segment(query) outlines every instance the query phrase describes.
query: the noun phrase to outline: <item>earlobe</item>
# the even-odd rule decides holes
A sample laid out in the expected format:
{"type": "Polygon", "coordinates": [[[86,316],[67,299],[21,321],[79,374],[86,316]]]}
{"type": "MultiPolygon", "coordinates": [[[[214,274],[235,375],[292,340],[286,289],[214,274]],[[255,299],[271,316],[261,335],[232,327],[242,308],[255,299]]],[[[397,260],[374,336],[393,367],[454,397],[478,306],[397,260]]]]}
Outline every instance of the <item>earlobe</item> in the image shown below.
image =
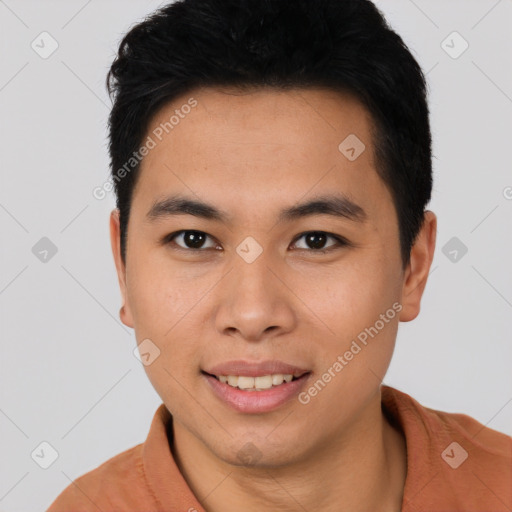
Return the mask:
{"type": "Polygon", "coordinates": [[[122,322],[129,327],[133,328],[133,323],[131,319],[131,315],[127,315],[127,310],[124,304],[123,304],[120,309],[119,313],[119,317],[122,322]]]}
{"type": "Polygon", "coordinates": [[[405,274],[402,293],[402,304],[403,308],[400,314],[399,320],[403,322],[407,322],[416,318],[420,311],[421,300],[427,281],[435,249],[437,229],[437,216],[432,212],[427,210],[424,215],[423,225],[411,250],[410,261],[406,269],[405,274]]]}
{"type": "Polygon", "coordinates": [[[120,309],[119,315],[122,322],[129,327],[133,328],[133,321],[127,297],[126,274],[126,267],[121,256],[120,241],[120,233],[119,210],[117,209],[113,209],[110,215],[110,235],[112,252],[116,268],[123,306],[120,309]]]}

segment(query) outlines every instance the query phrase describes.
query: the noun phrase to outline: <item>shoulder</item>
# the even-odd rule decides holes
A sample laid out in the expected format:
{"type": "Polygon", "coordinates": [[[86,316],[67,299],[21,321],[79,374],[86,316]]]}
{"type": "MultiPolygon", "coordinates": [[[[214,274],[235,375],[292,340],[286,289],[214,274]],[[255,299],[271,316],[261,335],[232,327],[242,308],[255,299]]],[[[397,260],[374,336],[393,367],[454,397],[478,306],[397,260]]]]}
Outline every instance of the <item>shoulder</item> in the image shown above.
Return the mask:
{"type": "Polygon", "coordinates": [[[499,510],[504,506],[512,509],[512,438],[504,433],[494,430],[465,414],[440,411],[422,405],[407,394],[384,385],[382,391],[382,401],[383,407],[389,417],[404,433],[408,452],[408,475],[406,483],[406,496],[408,500],[436,509],[476,511],[489,510],[499,510]]]}
{"type": "Polygon", "coordinates": [[[152,503],[152,497],[147,486],[144,473],[142,457],[143,444],[139,444],[113,457],[94,469],[88,472],[71,482],[60,494],[50,506],[47,512],[96,512],[101,509],[105,512],[112,510],[130,510],[138,506],[147,506],[152,503]],[[129,501],[125,501],[129,497],[129,501]]]}
{"type": "Polygon", "coordinates": [[[408,395],[395,389],[387,387],[388,402],[392,394],[395,408],[400,410],[401,422],[406,424],[413,434],[424,433],[431,441],[433,445],[441,445],[449,436],[459,439],[475,455],[484,458],[491,457],[493,465],[501,463],[509,464],[512,460],[512,437],[492,429],[470,416],[460,413],[445,412],[424,406],[408,395]],[[414,421],[419,425],[415,428],[411,425],[414,421]]]}

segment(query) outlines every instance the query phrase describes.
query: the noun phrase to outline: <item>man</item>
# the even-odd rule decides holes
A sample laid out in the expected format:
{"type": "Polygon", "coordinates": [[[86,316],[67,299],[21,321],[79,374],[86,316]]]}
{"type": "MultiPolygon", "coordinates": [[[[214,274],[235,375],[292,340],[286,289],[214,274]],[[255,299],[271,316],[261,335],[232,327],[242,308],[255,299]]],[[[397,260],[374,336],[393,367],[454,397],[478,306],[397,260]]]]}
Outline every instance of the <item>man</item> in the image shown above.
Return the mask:
{"type": "Polygon", "coordinates": [[[418,314],[435,248],[436,216],[426,209],[432,190],[431,141],[424,75],[407,48],[371,2],[364,0],[185,0],[163,7],[125,35],[107,81],[115,102],[109,120],[112,179],[118,199],[110,220],[112,246],[123,300],[120,316],[125,325],[133,327],[148,377],[163,401],[153,419],[147,441],[116,456],[69,485],[50,507],[49,511],[327,511],[494,511],[511,509],[511,439],[467,416],[426,409],[406,394],[381,384],[392,356],[399,323],[413,320],[418,314]]]}

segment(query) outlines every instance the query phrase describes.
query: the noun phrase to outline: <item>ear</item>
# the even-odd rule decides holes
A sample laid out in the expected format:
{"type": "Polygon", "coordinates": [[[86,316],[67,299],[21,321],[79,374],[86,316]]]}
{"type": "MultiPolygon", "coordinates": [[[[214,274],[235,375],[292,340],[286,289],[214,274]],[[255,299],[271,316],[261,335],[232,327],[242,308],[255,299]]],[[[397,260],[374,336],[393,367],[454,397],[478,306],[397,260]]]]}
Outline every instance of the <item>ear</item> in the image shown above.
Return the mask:
{"type": "Polygon", "coordinates": [[[402,293],[402,305],[403,309],[401,310],[399,320],[403,322],[407,322],[416,318],[420,311],[420,304],[422,295],[426,285],[429,274],[429,270],[433,259],[436,241],[437,227],[437,216],[432,212],[427,210],[424,214],[424,218],[422,227],[412,248],[411,247],[410,261],[405,271],[402,293]]]}
{"type": "Polygon", "coordinates": [[[110,235],[112,251],[116,267],[123,305],[120,311],[120,318],[123,323],[129,327],[133,328],[133,320],[127,295],[126,276],[126,268],[121,256],[121,246],[120,242],[121,238],[120,233],[119,209],[113,209],[110,215],[110,235]]]}

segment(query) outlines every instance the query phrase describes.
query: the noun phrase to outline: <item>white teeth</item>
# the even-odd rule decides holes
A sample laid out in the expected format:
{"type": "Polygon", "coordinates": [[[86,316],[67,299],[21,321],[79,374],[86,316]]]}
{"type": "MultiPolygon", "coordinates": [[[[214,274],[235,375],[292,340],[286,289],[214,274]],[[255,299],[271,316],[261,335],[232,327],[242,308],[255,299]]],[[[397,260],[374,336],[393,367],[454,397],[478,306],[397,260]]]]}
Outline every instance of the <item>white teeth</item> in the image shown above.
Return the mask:
{"type": "Polygon", "coordinates": [[[239,376],[238,379],[238,384],[237,384],[239,389],[249,389],[254,388],[254,380],[256,380],[252,377],[243,376],[239,376]]]}
{"type": "Polygon", "coordinates": [[[227,378],[227,382],[230,386],[237,387],[238,383],[239,376],[228,376],[227,378]]]}
{"type": "Polygon", "coordinates": [[[275,385],[279,385],[283,383],[284,379],[284,375],[282,374],[274,374],[276,375],[272,375],[272,384],[275,385]]]}
{"type": "Polygon", "coordinates": [[[273,380],[272,382],[272,377],[271,375],[267,375],[265,376],[259,376],[254,378],[254,387],[258,389],[270,389],[272,386],[273,380]]]}
{"type": "Polygon", "coordinates": [[[218,376],[219,381],[227,384],[233,387],[236,387],[243,390],[264,390],[272,388],[272,386],[276,386],[292,381],[294,375],[290,374],[274,374],[256,377],[244,376],[236,376],[230,375],[226,376],[222,375],[218,376]]]}

